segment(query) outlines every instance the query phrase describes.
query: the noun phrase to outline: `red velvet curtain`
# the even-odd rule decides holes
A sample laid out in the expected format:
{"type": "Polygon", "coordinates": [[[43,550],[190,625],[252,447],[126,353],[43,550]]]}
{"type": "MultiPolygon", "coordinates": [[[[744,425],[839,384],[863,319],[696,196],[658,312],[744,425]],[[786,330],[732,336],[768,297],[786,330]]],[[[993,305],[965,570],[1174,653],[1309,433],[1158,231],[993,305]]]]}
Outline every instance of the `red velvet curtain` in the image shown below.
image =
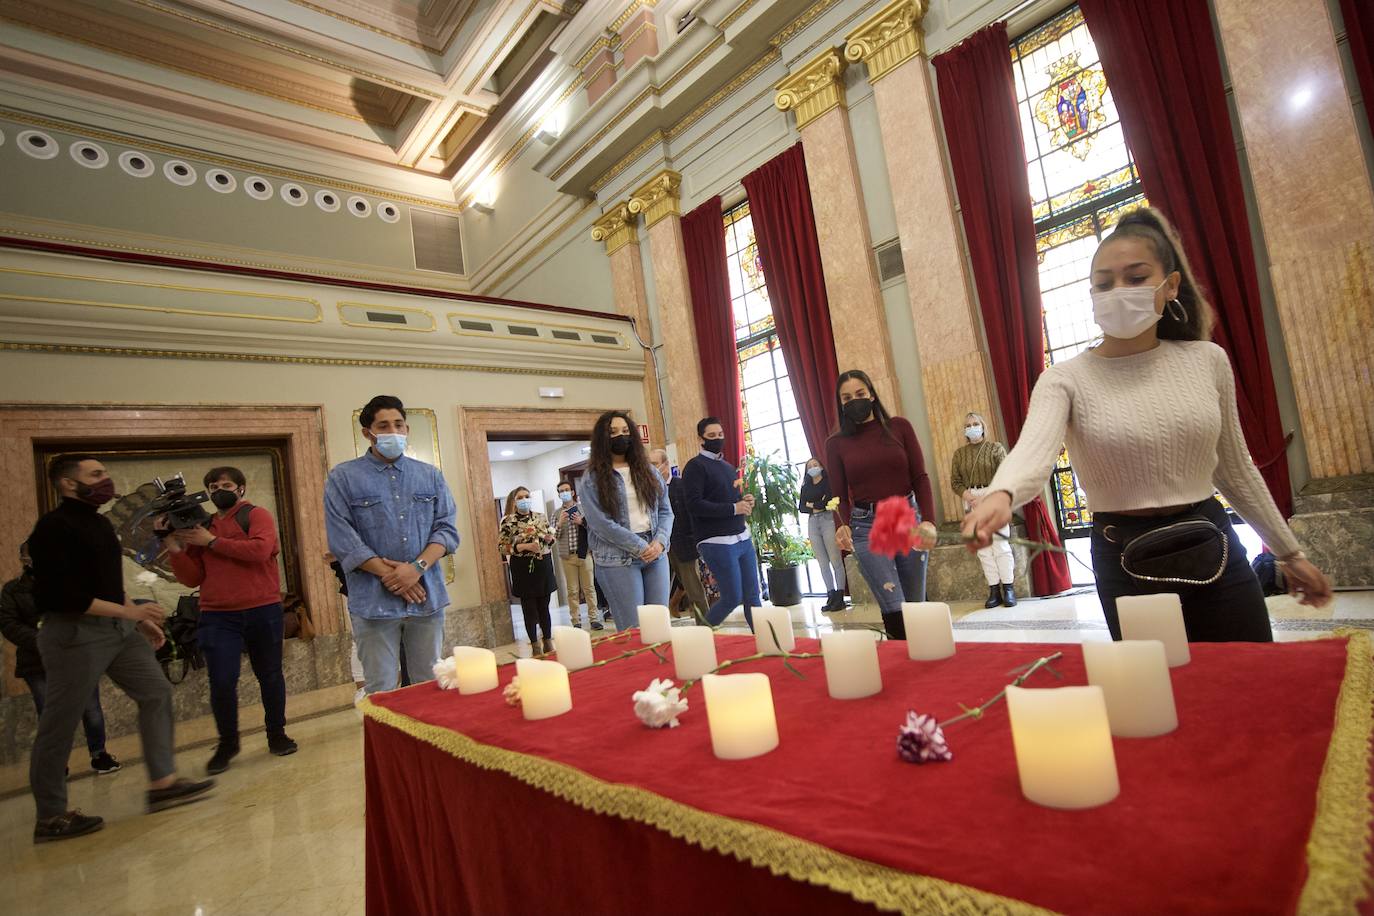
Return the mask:
{"type": "MultiPolygon", "coordinates": [[[[1042,311],[1030,195],[1005,23],[997,23],[977,33],[953,49],[934,58],[942,114],[960,204],[1007,437],[1014,444],[1024,423],[1033,386],[1043,367],[1042,311]]],[[[1032,564],[1033,591],[1037,595],[1056,594],[1072,586],[1066,556],[1044,552],[1032,564]]],[[[1037,498],[1023,508],[1029,538],[1059,544],[1058,531],[1042,499],[1037,498]]]]}
{"type": "Polygon", "coordinates": [[[1367,119],[1374,125],[1374,4],[1366,0],[1341,0],[1340,5],[1341,12],[1367,119]]]}
{"type": "MultiPolygon", "coordinates": [[[[743,419],[738,364],[735,345],[734,324],[727,272],[723,214],[720,196],[715,196],[684,216],[681,223],[695,327],[707,410],[722,421],[726,438],[723,456],[737,465],[743,457],[743,419]]],[[[683,465],[695,452],[678,456],[683,465]]]]}
{"type": "Polygon", "coordinates": [[[1278,507],[1286,518],[1293,510],[1286,450],[1287,441],[1279,412],[1263,322],[1252,241],[1218,53],[1207,0],[1081,0],[1079,4],[1100,55],[1149,203],[1164,212],[1177,228],[1195,275],[1219,314],[1214,338],[1229,354],[1236,376],[1239,413],[1248,446],[1278,507]]]}
{"type": "Polygon", "coordinates": [[[799,142],[743,179],[776,327],[804,431],[813,456],[823,454],[824,444],[837,422],[834,407],[837,359],[803,148],[799,142]]]}

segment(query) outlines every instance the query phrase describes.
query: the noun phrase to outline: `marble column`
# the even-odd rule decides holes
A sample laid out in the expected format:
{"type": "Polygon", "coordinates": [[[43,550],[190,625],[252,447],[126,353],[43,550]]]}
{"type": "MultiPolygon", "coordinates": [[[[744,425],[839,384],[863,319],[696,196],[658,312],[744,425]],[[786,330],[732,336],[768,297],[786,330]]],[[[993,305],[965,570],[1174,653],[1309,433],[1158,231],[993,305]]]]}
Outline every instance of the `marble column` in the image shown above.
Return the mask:
{"type": "Polygon", "coordinates": [[[950,464],[954,450],[962,444],[965,414],[978,411],[991,423],[997,423],[970,281],[966,274],[954,198],[943,165],[940,124],[934,103],[929,71],[924,55],[921,21],[925,11],[925,0],[896,0],[847,35],[845,58],[865,64],[874,93],[906,274],[908,296],[920,360],[923,387],[932,437],[928,468],[937,487],[946,520],[959,519],[962,508],[950,489],[950,464]]]}
{"type": "MultiPolygon", "coordinates": [[[[633,318],[640,337],[646,344],[651,344],[653,334],[649,319],[646,287],[637,232],[635,227],[636,215],[630,211],[628,202],[621,202],[614,205],[593,224],[592,235],[594,240],[604,242],[611,267],[614,304],[617,312],[633,318]]],[[[645,414],[636,420],[649,426],[651,445],[659,445],[666,441],[658,380],[652,353],[647,348],[644,352],[644,387],[645,414]]]]}
{"type": "Polygon", "coordinates": [[[803,144],[840,373],[855,368],[867,371],[884,403],[894,415],[901,411],[900,390],[895,370],[855,154],[853,138],[845,106],[842,76],[847,63],[837,50],[830,47],[776,85],[775,105],[781,110],[794,112],[803,144]]]}
{"type": "Polygon", "coordinates": [[[1374,193],[1363,157],[1328,8],[1322,0],[1214,0],[1220,35],[1230,72],[1311,469],[1314,479],[1374,473],[1374,244],[1374,193]]]}
{"type": "Polygon", "coordinates": [[[671,407],[672,425],[668,441],[676,444],[679,464],[696,453],[696,422],[707,413],[680,220],[680,173],[664,170],[635,191],[628,204],[630,211],[642,215],[649,244],[660,330],[665,377],[671,380],[665,393],[671,407]]]}

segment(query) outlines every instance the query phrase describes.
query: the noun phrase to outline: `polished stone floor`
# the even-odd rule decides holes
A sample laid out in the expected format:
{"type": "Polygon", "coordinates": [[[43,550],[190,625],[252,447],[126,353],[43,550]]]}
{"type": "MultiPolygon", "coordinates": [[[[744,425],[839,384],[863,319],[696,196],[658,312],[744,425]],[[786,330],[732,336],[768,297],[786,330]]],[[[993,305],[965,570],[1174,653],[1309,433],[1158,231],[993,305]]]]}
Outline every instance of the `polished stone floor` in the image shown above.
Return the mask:
{"type": "MultiPolygon", "coordinates": [[[[201,916],[222,914],[325,913],[336,916],[363,912],[363,836],[364,814],[361,725],[357,711],[347,709],[290,725],[302,749],[290,758],[269,757],[262,734],[247,737],[244,750],[208,800],[148,817],[140,814],[144,775],[137,765],[112,776],[75,778],[71,784],[71,805],[107,818],[106,829],[88,837],[36,847],[31,844],[33,805],[27,794],[0,800],[0,859],[5,863],[0,898],[8,916],[86,913],[201,916]]],[[[956,606],[956,639],[964,641],[1072,642],[1108,638],[1099,605],[1091,590],[1077,594],[988,611],[971,604],[956,606]]],[[[1374,591],[1340,593],[1330,608],[1314,612],[1285,597],[1269,600],[1277,639],[1309,639],[1337,627],[1374,628],[1374,591]]],[[[798,635],[816,635],[838,622],[876,622],[877,612],[865,607],[838,615],[820,614],[817,600],[793,611],[798,635]]],[[[200,771],[211,750],[202,746],[178,755],[184,772],[200,771]]],[[[524,643],[503,647],[503,660],[529,652],[524,643]]],[[[735,615],[725,629],[743,630],[742,615],[735,615]]],[[[555,620],[567,623],[567,609],[557,609],[555,620]]]]}

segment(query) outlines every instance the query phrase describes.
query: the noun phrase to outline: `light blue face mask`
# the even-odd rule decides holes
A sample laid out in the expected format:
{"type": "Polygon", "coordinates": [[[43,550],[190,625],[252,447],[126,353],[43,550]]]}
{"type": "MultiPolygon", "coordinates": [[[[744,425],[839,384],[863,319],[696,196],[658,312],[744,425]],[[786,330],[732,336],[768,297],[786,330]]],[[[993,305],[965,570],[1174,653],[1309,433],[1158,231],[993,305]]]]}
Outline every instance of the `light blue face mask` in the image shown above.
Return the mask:
{"type": "Polygon", "coordinates": [[[403,434],[383,434],[377,435],[375,445],[377,452],[385,458],[393,460],[403,455],[406,446],[407,436],[403,434]]]}
{"type": "Polygon", "coordinates": [[[566,504],[572,502],[573,495],[571,491],[561,491],[558,495],[561,502],[566,504]]]}
{"type": "Polygon", "coordinates": [[[521,498],[516,501],[516,506],[518,511],[524,513],[528,513],[532,511],[532,499],[528,498],[521,498]]]}
{"type": "Polygon", "coordinates": [[[819,480],[824,473],[822,468],[818,467],[807,468],[808,475],[814,480],[819,480]]]}

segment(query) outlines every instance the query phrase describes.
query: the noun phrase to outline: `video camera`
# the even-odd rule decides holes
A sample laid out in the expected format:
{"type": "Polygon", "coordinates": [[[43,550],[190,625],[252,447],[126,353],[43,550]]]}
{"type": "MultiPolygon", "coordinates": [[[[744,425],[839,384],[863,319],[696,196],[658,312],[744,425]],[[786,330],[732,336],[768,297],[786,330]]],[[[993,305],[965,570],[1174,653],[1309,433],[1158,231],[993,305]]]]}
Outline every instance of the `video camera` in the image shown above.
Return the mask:
{"type": "Polygon", "coordinates": [[[145,507],[144,517],[150,515],[164,517],[154,528],[159,537],[173,531],[208,526],[212,518],[200,505],[209,500],[209,494],[203,491],[188,494],[186,490],[187,485],[183,475],[179,473],[165,481],[155,476],[153,482],[159,494],[145,507]]]}

